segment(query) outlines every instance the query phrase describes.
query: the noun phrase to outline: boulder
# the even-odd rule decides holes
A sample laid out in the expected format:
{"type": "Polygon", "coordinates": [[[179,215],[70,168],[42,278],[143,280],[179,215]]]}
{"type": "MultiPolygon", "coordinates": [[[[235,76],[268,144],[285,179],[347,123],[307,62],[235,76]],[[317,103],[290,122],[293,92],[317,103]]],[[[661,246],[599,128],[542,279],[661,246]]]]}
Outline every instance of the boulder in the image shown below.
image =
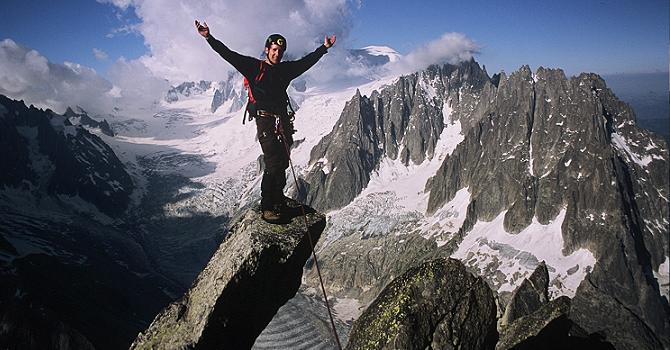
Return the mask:
{"type": "Polygon", "coordinates": [[[355,322],[346,349],[492,349],[497,339],[496,322],[496,309],[493,293],[482,278],[475,277],[467,271],[460,261],[453,259],[436,259],[410,269],[406,273],[392,281],[372,304],[355,322]]]}
{"type": "MultiPolygon", "coordinates": [[[[656,333],[648,322],[628,307],[620,300],[613,297],[597,287],[592,280],[595,276],[591,275],[581,283],[576,294],[571,303],[571,316],[588,332],[601,334],[618,349],[634,350],[668,349],[669,333],[656,333]]],[[[662,305],[656,313],[667,317],[667,312],[662,305]]]]}
{"type": "Polygon", "coordinates": [[[504,329],[496,346],[496,350],[513,349],[591,349],[598,350],[615,349],[611,344],[603,340],[600,334],[589,334],[573,321],[570,317],[571,300],[565,295],[540,306],[540,308],[531,314],[522,316],[513,321],[509,326],[504,329]]]}

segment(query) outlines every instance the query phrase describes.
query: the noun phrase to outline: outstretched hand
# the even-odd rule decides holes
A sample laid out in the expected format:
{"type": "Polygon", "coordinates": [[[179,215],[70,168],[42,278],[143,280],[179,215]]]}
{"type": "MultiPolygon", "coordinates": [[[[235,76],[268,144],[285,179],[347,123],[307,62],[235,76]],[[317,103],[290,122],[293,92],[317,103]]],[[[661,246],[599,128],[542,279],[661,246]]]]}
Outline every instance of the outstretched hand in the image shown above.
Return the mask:
{"type": "Polygon", "coordinates": [[[333,46],[336,40],[336,35],[329,37],[326,35],[324,38],[324,46],[327,48],[329,48],[333,46]]]}
{"type": "Polygon", "coordinates": [[[205,38],[207,38],[209,35],[210,34],[209,29],[205,21],[201,24],[198,20],[195,20],[195,25],[197,30],[199,34],[205,38]]]}

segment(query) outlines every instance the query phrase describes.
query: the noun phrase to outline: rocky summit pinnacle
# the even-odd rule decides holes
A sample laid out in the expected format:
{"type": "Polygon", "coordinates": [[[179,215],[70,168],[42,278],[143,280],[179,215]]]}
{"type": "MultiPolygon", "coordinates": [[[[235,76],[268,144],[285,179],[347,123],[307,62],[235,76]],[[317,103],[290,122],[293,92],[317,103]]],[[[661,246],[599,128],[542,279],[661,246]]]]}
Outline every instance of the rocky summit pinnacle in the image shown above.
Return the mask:
{"type": "MultiPolygon", "coordinates": [[[[300,285],[304,266],[311,253],[310,241],[305,231],[303,218],[298,204],[292,201],[287,206],[296,213],[287,225],[274,225],[265,223],[256,209],[249,209],[235,225],[190,289],[181,299],[171,304],[158,315],[146,331],[138,335],[130,349],[176,349],[197,348],[201,349],[218,348],[240,349],[251,348],[256,338],[268,324],[281,306],[294,296],[300,285]]],[[[318,240],[327,223],[324,216],[306,207],[309,233],[314,243],[318,240]]]]}

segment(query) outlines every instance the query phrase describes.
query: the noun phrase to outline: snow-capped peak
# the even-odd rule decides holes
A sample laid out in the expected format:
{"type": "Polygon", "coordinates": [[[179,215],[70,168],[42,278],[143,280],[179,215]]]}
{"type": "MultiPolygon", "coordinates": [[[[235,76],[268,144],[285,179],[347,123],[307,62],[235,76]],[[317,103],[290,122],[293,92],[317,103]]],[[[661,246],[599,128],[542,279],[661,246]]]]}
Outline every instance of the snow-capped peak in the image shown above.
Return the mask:
{"type": "Polygon", "coordinates": [[[395,62],[401,58],[401,55],[394,49],[387,46],[376,46],[367,46],[361,49],[366,52],[370,55],[377,56],[385,56],[389,58],[389,62],[395,62]]]}
{"type": "Polygon", "coordinates": [[[398,52],[391,48],[386,46],[368,46],[363,48],[350,50],[350,55],[354,60],[364,64],[366,66],[371,67],[382,66],[388,63],[397,61],[402,57],[398,52]]]}

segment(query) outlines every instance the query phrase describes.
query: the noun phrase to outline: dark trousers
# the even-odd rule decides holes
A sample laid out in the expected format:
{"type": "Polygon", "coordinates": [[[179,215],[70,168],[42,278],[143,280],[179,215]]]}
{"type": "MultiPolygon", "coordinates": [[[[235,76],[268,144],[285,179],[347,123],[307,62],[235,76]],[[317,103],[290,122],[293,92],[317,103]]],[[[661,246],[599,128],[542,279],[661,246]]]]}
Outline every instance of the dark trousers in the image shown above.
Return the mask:
{"type": "Polygon", "coordinates": [[[261,184],[261,206],[262,210],[275,210],[284,203],[284,199],[283,190],[286,184],[286,178],[285,171],[289,165],[289,151],[291,140],[280,136],[275,128],[275,118],[256,118],[257,124],[258,136],[262,151],[265,168],[261,184]],[[286,146],[284,140],[288,143],[286,146]]]}

